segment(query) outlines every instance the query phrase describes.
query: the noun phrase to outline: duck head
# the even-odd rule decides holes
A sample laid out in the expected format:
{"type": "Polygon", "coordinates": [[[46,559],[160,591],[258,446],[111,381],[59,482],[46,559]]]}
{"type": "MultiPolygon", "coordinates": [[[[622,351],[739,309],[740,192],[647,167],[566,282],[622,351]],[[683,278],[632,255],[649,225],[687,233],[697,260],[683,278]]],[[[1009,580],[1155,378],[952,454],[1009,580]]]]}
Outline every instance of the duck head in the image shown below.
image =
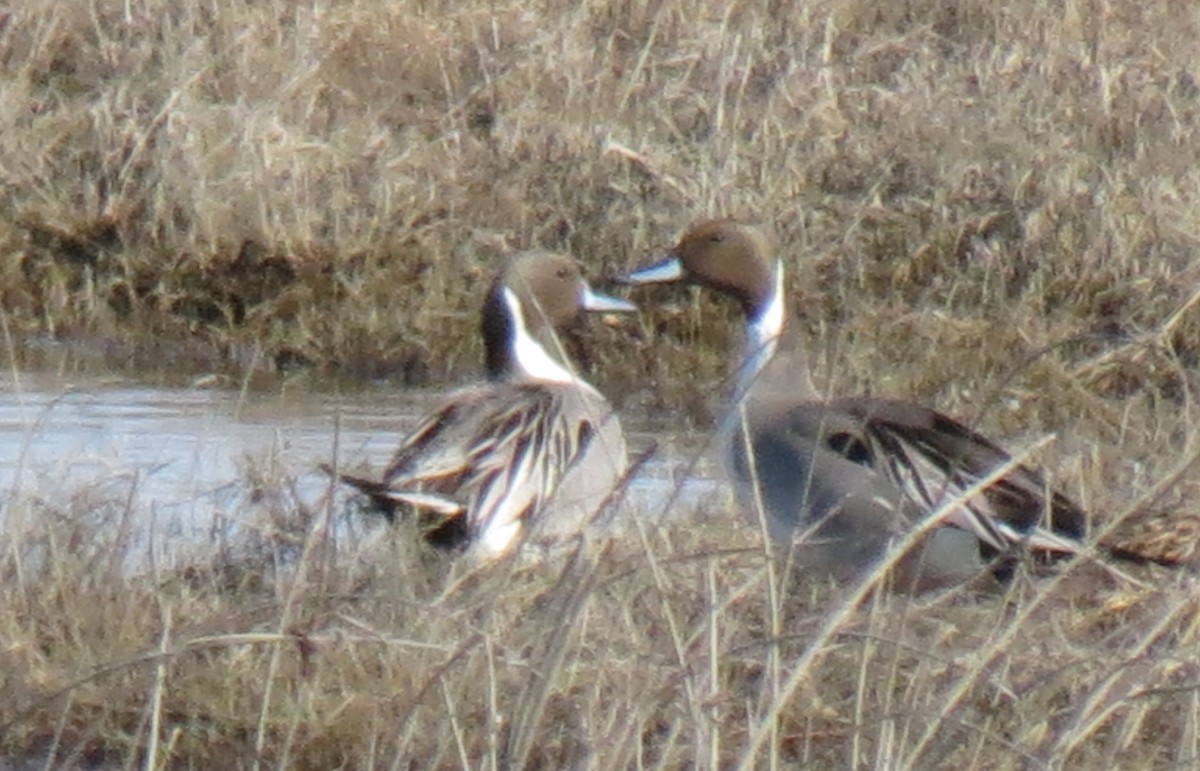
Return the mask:
{"type": "Polygon", "coordinates": [[[487,372],[491,379],[519,377],[574,383],[577,379],[564,364],[555,334],[573,322],[585,311],[634,311],[637,307],[629,301],[597,293],[586,281],[577,263],[568,256],[545,250],[521,252],[509,258],[492,285],[484,305],[480,329],[484,340],[487,372]]]}
{"type": "Polygon", "coordinates": [[[621,283],[637,285],[671,283],[687,283],[706,287],[732,297],[739,302],[748,319],[756,319],[770,303],[776,293],[777,271],[775,261],[771,258],[765,235],[757,227],[729,219],[713,219],[700,222],[689,228],[663,258],[652,264],[632,271],[615,279],[621,283]]]}

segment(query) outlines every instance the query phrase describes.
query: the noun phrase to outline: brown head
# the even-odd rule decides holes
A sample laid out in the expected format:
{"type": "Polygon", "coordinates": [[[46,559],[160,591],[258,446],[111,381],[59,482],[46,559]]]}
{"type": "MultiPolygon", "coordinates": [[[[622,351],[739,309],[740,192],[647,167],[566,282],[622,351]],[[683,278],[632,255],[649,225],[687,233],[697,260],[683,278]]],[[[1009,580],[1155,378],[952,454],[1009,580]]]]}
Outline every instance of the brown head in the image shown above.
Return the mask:
{"type": "Polygon", "coordinates": [[[568,325],[586,311],[632,311],[636,307],[627,301],[602,295],[593,291],[574,260],[568,256],[544,250],[534,250],[516,254],[508,259],[489,291],[481,316],[481,330],[485,345],[486,365],[489,376],[495,379],[506,377],[520,364],[522,352],[516,349],[520,340],[531,339],[547,351],[556,352],[554,334],[568,325]]]}
{"type": "Polygon", "coordinates": [[[663,260],[616,279],[626,284],[689,283],[707,287],[732,297],[740,303],[746,318],[746,349],[738,372],[734,403],[741,403],[754,388],[758,402],[768,401],[775,390],[816,396],[801,351],[788,351],[788,356],[776,357],[787,320],[782,264],[773,254],[768,237],[757,227],[727,219],[701,221],[689,229],[663,260]]]}
{"type": "Polygon", "coordinates": [[[714,219],[700,222],[688,229],[663,260],[621,276],[617,280],[626,284],[689,283],[708,287],[737,299],[748,318],[755,318],[774,291],[774,263],[764,234],[756,227],[729,219],[714,219]]]}

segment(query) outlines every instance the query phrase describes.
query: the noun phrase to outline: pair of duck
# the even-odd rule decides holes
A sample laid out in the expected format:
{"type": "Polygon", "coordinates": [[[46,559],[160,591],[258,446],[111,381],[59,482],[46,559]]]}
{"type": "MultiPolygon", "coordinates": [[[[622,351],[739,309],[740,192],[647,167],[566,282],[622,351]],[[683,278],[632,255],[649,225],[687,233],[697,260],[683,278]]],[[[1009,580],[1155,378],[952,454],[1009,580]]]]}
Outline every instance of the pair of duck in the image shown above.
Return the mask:
{"type": "MultiPolygon", "coordinates": [[[[1007,566],[1022,548],[1056,558],[1082,552],[1087,516],[1074,502],[1049,488],[1037,470],[1014,462],[1000,446],[947,416],[915,404],[879,398],[822,398],[814,387],[799,347],[789,347],[783,267],[757,228],[730,220],[709,220],[691,227],[663,260],[616,279],[625,284],[691,283],[728,295],[740,304],[746,321],[746,352],[721,434],[740,503],[750,511],[763,510],[773,540],[791,551],[799,570],[846,579],[874,566],[894,543],[932,515],[940,518],[893,569],[898,582],[913,587],[945,586],[978,574],[988,566],[1007,566]],[[978,484],[1006,466],[1010,468],[989,484],[978,484]]],[[[439,545],[468,546],[487,558],[507,553],[530,531],[553,536],[583,529],[626,469],[626,449],[618,419],[603,396],[565,365],[554,332],[585,311],[633,311],[632,303],[592,291],[573,259],[537,250],[511,257],[488,293],[481,320],[489,382],[456,390],[408,436],[380,481],[344,476],[391,516],[397,506],[413,507],[430,520],[426,538],[439,545]]],[[[1114,557],[1138,557],[1122,549],[1111,548],[1114,557]]]]}

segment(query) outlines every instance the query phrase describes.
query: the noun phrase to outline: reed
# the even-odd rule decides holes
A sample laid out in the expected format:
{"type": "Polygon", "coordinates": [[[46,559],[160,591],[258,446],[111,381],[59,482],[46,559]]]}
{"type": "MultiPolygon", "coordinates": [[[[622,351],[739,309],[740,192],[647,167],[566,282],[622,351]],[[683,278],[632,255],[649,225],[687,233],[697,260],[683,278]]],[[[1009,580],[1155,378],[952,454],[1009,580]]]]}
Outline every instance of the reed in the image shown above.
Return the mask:
{"type": "Polygon", "coordinates": [[[1194,573],[1139,568],[1140,587],[1082,559],[1046,578],[1020,572],[1009,587],[969,586],[941,595],[911,598],[871,589],[880,576],[868,576],[861,587],[826,586],[770,567],[755,526],[718,498],[651,527],[644,511],[623,530],[554,552],[473,566],[422,546],[414,525],[336,527],[347,511],[306,509],[286,496],[291,479],[258,480],[268,494],[228,520],[239,522],[237,538],[217,530],[195,557],[121,570],[147,543],[120,537],[130,510],[127,498],[66,497],[58,504],[23,495],[9,500],[0,552],[0,676],[6,698],[0,704],[0,756],[62,768],[193,767],[217,763],[236,768],[557,767],[780,767],[998,768],[1192,765],[1197,753],[1196,591],[1194,573]]]}

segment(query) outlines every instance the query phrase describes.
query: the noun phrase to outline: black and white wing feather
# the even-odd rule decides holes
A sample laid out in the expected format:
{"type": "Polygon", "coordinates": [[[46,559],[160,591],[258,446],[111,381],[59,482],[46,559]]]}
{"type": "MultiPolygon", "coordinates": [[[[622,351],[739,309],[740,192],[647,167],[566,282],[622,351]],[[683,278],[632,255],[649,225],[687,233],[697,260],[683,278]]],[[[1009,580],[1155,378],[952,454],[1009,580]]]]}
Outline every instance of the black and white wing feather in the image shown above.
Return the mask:
{"type": "Polygon", "coordinates": [[[514,544],[529,519],[537,516],[568,470],[586,452],[598,429],[596,422],[604,416],[563,409],[571,387],[547,383],[493,384],[465,388],[451,395],[443,405],[425,418],[404,440],[380,482],[361,485],[362,480],[346,479],[379,502],[404,505],[459,521],[458,530],[490,552],[501,553],[514,544]]]}

